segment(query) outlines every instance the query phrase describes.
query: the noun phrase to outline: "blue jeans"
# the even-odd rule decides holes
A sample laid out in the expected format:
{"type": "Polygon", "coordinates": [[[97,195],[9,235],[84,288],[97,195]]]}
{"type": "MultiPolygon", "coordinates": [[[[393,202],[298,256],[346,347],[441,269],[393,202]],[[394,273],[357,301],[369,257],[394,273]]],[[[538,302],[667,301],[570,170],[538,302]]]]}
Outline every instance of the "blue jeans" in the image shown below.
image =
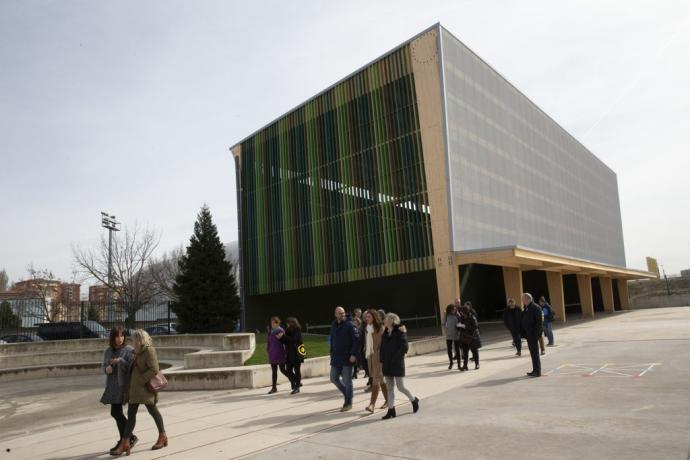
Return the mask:
{"type": "Polygon", "coordinates": [[[544,333],[548,339],[548,343],[549,345],[553,345],[554,344],[554,340],[552,322],[550,321],[544,321],[544,333]]]}
{"type": "Polygon", "coordinates": [[[344,404],[348,405],[352,404],[353,397],[352,374],[353,376],[352,366],[331,366],[330,380],[340,391],[344,396],[344,404]]]}

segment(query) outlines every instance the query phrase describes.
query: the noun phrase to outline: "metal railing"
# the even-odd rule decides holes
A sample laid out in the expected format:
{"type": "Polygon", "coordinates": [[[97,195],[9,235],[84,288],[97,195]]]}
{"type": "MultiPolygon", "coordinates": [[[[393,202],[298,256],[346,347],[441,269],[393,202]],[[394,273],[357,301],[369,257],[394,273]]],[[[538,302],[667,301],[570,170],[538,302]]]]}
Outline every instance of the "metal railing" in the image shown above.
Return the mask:
{"type": "Polygon", "coordinates": [[[7,299],[0,302],[0,339],[7,343],[106,337],[113,326],[122,326],[128,336],[136,329],[146,329],[151,335],[174,334],[177,318],[168,301],[140,303],[128,302],[85,302],[59,303],[45,302],[39,299],[23,299],[7,299]]]}
{"type": "MultiPolygon", "coordinates": [[[[401,318],[401,323],[406,325],[412,328],[411,324],[414,323],[414,328],[420,328],[420,323],[432,322],[428,320],[433,320],[433,325],[439,326],[438,318],[436,315],[424,316],[415,315],[414,317],[401,318]]],[[[315,333],[314,330],[325,330],[324,334],[326,334],[330,331],[331,324],[326,324],[314,325],[307,323],[305,325],[305,333],[315,333]]],[[[429,326],[432,324],[425,324],[425,326],[429,326]]]]}

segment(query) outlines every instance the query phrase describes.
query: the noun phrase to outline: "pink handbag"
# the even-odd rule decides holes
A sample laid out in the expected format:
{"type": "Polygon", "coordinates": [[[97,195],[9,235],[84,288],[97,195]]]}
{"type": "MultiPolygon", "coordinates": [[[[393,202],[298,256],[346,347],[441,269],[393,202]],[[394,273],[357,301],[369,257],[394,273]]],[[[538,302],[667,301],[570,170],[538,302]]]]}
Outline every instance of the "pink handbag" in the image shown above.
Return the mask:
{"type": "Polygon", "coordinates": [[[150,379],[146,384],[147,388],[150,392],[155,393],[167,387],[168,382],[164,375],[160,371],[150,379]]]}

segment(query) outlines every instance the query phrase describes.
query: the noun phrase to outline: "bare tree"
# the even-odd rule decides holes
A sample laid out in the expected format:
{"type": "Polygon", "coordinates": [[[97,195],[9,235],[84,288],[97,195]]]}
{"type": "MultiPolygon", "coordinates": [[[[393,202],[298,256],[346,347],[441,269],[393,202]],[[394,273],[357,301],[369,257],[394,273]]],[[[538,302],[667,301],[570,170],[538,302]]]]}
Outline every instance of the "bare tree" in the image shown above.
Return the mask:
{"type": "Polygon", "coordinates": [[[0,292],[4,292],[8,290],[9,284],[9,279],[5,269],[1,269],[3,270],[0,270],[0,292]]]}
{"type": "Polygon", "coordinates": [[[159,258],[153,260],[149,267],[150,274],[154,281],[158,290],[157,295],[168,300],[176,300],[176,295],[173,290],[173,285],[179,272],[179,261],[184,254],[184,248],[181,246],[164,254],[159,258]]]}
{"type": "MultiPolygon", "coordinates": [[[[17,284],[20,286],[23,303],[30,303],[35,311],[37,305],[41,313],[36,312],[35,314],[46,319],[50,322],[60,321],[65,313],[65,307],[62,302],[60,296],[60,287],[61,281],[56,278],[51,270],[43,268],[37,269],[31,264],[27,269],[29,279],[17,284]]],[[[25,310],[28,307],[24,305],[25,310]]]]}
{"type": "Polygon", "coordinates": [[[160,241],[159,233],[148,228],[141,228],[137,224],[131,229],[125,228],[118,237],[113,236],[112,253],[112,274],[109,280],[108,251],[108,240],[103,235],[96,249],[85,249],[73,246],[73,254],[76,265],[86,276],[108,287],[118,300],[123,302],[126,309],[129,320],[133,321],[136,313],[142,305],[152,300],[158,290],[157,285],[149,270],[149,266],[160,241]]]}

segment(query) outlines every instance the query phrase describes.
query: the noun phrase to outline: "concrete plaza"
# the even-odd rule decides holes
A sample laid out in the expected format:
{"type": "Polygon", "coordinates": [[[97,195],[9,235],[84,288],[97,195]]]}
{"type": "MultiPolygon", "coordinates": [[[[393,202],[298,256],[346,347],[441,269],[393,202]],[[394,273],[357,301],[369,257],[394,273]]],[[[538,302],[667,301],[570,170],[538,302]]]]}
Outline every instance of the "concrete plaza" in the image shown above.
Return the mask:
{"type": "MultiPolygon", "coordinates": [[[[595,321],[577,321],[555,329],[557,347],[549,348],[542,361],[544,377],[535,380],[524,376],[531,367],[526,347],[522,357],[514,357],[507,333],[499,340],[486,340],[480,352],[481,369],[463,373],[448,369],[445,352],[408,358],[408,387],[422,400],[419,414],[412,414],[409,403],[398,398],[398,418],[381,422],[382,410],[370,415],[364,410],[370,394],[363,392],[364,380],[356,380],[354,411],[340,414],[341,397],[325,377],[305,380],[302,394],[289,396],[287,385],[281,385],[277,394],[268,396],[265,389],[203,392],[163,392],[159,405],[170,439],[170,446],[157,452],[148,450],[157,437],[155,426],[144,408],[140,409],[136,432],[141,440],[132,453],[138,458],[210,459],[215,458],[279,458],[364,459],[387,458],[424,459],[462,458],[597,459],[688,459],[690,444],[690,307],[630,311],[598,316],[595,321]]],[[[87,377],[4,384],[0,401],[0,459],[64,459],[111,458],[107,452],[118,436],[107,407],[99,404],[101,377],[87,377]]]]}

